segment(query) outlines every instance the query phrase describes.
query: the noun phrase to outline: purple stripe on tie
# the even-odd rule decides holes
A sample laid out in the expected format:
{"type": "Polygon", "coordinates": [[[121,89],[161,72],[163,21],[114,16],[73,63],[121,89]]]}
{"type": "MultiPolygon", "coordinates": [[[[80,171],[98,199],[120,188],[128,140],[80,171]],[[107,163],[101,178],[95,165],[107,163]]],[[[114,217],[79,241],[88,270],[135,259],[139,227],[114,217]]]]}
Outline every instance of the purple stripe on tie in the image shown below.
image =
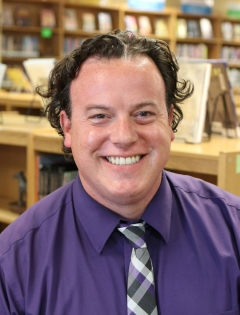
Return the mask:
{"type": "MultiPolygon", "coordinates": [[[[131,273],[131,274],[136,281],[140,283],[141,283],[141,284],[146,290],[146,291],[150,289],[152,285],[150,281],[149,283],[149,280],[145,278],[146,277],[139,273],[137,275],[136,272],[133,273],[131,273]]],[[[153,292],[154,294],[154,289],[153,292]]],[[[152,290],[151,291],[152,293],[152,290]]]]}
{"type": "MultiPolygon", "coordinates": [[[[145,243],[145,242],[142,238],[138,238],[134,243],[135,247],[134,245],[134,248],[141,248],[145,243]]],[[[146,248],[146,245],[145,246],[146,248]]]]}

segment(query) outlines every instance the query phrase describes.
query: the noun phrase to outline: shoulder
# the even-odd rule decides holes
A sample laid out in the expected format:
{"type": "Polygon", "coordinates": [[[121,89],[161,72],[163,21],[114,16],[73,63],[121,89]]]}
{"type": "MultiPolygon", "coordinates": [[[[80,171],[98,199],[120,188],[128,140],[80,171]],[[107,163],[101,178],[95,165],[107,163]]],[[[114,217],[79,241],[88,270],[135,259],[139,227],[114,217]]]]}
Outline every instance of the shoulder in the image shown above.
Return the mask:
{"type": "Polygon", "coordinates": [[[199,200],[205,204],[208,203],[211,205],[215,204],[224,206],[232,208],[236,210],[236,211],[240,211],[240,197],[232,194],[212,184],[197,178],[192,177],[190,176],[177,174],[170,172],[165,171],[166,177],[172,190],[176,193],[177,196],[184,198],[190,201],[195,200],[199,200]]]}
{"type": "Polygon", "coordinates": [[[66,208],[66,207],[71,206],[72,202],[72,191],[73,181],[60,188],[42,199],[35,204],[26,211],[16,220],[5,229],[0,235],[0,259],[11,248],[13,244],[16,244],[20,241],[33,236],[36,233],[45,233],[49,226],[53,226],[55,222],[66,208]]]}

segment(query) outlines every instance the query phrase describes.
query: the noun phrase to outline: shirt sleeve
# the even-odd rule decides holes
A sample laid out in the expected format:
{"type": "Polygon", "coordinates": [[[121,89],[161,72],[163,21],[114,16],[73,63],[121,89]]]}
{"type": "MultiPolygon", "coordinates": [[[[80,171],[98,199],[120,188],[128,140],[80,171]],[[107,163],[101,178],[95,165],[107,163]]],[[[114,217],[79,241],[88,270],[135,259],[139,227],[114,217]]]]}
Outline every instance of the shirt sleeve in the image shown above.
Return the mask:
{"type": "MultiPolygon", "coordinates": [[[[1,267],[0,268],[0,305],[1,315],[11,315],[9,308],[9,302],[7,294],[6,286],[5,282],[5,278],[4,273],[1,267]]],[[[15,313],[14,313],[14,314],[18,315],[15,313]]]]}

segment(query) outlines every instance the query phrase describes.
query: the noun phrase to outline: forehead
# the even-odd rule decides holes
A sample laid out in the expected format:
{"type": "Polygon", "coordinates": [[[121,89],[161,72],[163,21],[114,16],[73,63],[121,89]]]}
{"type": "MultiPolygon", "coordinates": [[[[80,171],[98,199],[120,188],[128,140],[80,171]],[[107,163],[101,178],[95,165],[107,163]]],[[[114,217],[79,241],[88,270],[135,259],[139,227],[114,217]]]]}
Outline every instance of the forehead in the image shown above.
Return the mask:
{"type": "Polygon", "coordinates": [[[140,55],[118,58],[103,58],[96,56],[91,57],[86,60],[82,65],[75,79],[79,77],[88,76],[86,75],[91,75],[96,71],[101,71],[105,72],[107,71],[111,72],[111,69],[114,74],[123,72],[127,66],[129,75],[132,71],[136,71],[140,74],[142,72],[147,72],[152,73],[161,77],[162,77],[159,70],[153,60],[149,56],[142,54],[138,54],[140,55]]]}
{"type": "Polygon", "coordinates": [[[152,59],[145,55],[138,55],[138,56],[127,58],[111,58],[109,59],[96,57],[92,57],[86,60],[81,67],[76,77],[72,82],[70,90],[72,102],[76,101],[79,102],[80,100],[87,101],[94,98],[104,99],[117,97],[119,100],[119,96],[124,99],[125,94],[125,99],[137,101],[137,98],[150,98],[152,94],[154,98],[158,98],[165,99],[165,85],[159,70],[152,59]]]}

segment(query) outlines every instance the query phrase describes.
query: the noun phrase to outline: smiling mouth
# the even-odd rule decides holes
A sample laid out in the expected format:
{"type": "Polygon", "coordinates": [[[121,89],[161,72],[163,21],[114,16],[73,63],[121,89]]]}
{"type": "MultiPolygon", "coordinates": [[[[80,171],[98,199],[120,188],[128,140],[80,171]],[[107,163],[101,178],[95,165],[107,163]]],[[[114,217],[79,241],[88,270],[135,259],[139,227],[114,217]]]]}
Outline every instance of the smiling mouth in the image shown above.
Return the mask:
{"type": "Polygon", "coordinates": [[[112,164],[119,165],[127,165],[136,164],[142,157],[142,155],[135,155],[137,156],[125,157],[127,158],[123,157],[106,157],[106,160],[112,164]]]}

